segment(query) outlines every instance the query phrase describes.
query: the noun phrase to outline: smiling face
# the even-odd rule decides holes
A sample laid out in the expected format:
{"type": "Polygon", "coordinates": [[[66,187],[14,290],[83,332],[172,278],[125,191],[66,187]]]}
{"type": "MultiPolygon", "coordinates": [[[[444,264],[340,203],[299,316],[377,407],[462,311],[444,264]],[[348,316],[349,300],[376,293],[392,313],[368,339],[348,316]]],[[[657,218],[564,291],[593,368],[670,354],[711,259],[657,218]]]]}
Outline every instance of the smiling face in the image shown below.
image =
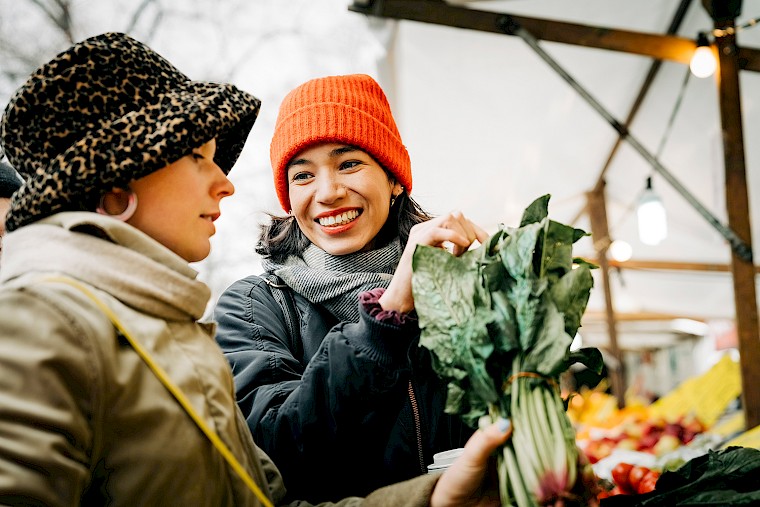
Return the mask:
{"type": "Polygon", "coordinates": [[[313,146],[299,153],[289,163],[287,172],[289,195],[293,215],[302,231],[311,242],[331,255],[345,255],[371,248],[375,237],[388,219],[391,196],[402,192],[401,185],[393,181],[379,164],[367,153],[355,147],[332,142],[313,146]]]}
{"type": "Polygon", "coordinates": [[[163,168],[131,183],[130,187],[137,197],[137,210],[127,223],[141,230],[189,262],[201,261],[210,253],[210,238],[215,232],[214,222],[220,215],[220,201],[234,192],[234,187],[221,169],[213,160],[216,149],[216,140],[212,140],[187,155],[163,168]]]}

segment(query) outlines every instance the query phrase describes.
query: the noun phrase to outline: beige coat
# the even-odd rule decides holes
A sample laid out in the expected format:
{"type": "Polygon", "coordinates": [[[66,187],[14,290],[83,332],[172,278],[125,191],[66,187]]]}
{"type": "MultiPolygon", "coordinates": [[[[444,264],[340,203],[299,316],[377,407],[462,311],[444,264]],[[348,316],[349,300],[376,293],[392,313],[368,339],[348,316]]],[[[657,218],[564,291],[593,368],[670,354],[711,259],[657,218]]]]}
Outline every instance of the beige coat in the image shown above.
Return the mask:
{"type": "MultiPolygon", "coordinates": [[[[117,335],[109,319],[79,290],[48,279],[61,274],[79,280],[99,296],[188,397],[198,413],[218,435],[277,506],[286,493],[279,472],[266,455],[256,447],[235,403],[232,377],[228,365],[213,339],[214,325],[198,323],[209,299],[209,290],[183,260],[132,227],[92,213],[70,212],[58,214],[13,232],[4,239],[0,273],[0,504],[64,506],[83,504],[123,506],[146,505],[251,506],[260,504],[127,342],[117,335]]],[[[338,505],[427,505],[436,478],[428,476],[380,490],[366,499],[347,499],[338,505]]]]}

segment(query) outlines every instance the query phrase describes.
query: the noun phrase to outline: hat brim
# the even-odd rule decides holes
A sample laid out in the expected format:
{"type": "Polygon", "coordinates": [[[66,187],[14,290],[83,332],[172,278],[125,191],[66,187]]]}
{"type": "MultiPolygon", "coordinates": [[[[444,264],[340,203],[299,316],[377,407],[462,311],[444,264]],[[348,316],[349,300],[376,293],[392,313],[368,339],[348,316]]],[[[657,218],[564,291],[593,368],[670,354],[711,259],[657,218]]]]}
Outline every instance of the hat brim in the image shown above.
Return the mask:
{"type": "Polygon", "coordinates": [[[38,169],[14,196],[6,222],[9,231],[60,211],[94,211],[104,189],[127,187],[129,182],[161,169],[187,155],[195,148],[213,139],[217,141],[216,162],[226,174],[230,171],[240,154],[260,109],[260,100],[232,85],[189,81],[183,85],[157,97],[155,102],[129,112],[88,132],[50,162],[48,167],[38,169]]]}

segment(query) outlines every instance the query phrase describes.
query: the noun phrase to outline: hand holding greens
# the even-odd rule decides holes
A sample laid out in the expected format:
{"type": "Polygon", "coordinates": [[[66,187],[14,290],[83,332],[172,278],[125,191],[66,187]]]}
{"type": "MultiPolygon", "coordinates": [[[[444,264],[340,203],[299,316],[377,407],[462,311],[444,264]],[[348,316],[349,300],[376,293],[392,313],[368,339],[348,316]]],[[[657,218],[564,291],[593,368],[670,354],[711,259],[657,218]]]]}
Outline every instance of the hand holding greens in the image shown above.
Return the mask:
{"type": "Polygon", "coordinates": [[[448,381],[447,413],[460,414],[468,424],[475,426],[482,415],[494,420],[501,416],[512,420],[513,433],[499,454],[499,473],[502,504],[524,506],[551,505],[560,500],[566,505],[586,505],[593,494],[579,469],[580,457],[575,442],[575,433],[568,418],[558,388],[559,375],[578,361],[600,373],[602,366],[601,355],[597,349],[589,348],[571,352],[570,345],[580,324],[593,284],[590,264],[572,257],[572,245],[587,234],[581,230],[548,219],[549,194],[533,202],[525,211],[518,228],[502,228],[478,248],[457,257],[440,248],[417,246],[413,261],[413,294],[422,332],[420,344],[432,351],[433,365],[438,375],[448,381]]]}

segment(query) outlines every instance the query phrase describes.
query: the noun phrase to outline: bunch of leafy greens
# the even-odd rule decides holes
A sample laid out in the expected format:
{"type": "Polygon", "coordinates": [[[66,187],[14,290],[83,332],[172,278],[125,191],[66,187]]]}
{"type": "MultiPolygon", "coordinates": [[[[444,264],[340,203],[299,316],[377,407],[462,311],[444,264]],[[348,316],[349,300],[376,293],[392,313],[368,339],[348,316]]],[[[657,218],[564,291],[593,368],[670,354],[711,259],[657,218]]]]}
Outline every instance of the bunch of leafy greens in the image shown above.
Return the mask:
{"type": "Polygon", "coordinates": [[[525,211],[518,229],[502,228],[479,247],[456,257],[441,248],[417,246],[413,262],[413,291],[422,334],[420,344],[431,351],[436,373],[449,382],[446,412],[461,415],[473,428],[482,416],[511,418],[513,433],[498,456],[502,504],[523,506],[544,505],[562,497],[567,505],[584,502],[584,489],[578,469],[578,450],[575,444],[575,432],[568,418],[558,388],[559,376],[576,361],[600,373],[602,366],[601,355],[597,349],[587,348],[571,352],[570,346],[580,324],[593,284],[591,265],[572,256],[572,245],[587,234],[581,230],[548,219],[549,194],[533,202],[525,211]]]}

